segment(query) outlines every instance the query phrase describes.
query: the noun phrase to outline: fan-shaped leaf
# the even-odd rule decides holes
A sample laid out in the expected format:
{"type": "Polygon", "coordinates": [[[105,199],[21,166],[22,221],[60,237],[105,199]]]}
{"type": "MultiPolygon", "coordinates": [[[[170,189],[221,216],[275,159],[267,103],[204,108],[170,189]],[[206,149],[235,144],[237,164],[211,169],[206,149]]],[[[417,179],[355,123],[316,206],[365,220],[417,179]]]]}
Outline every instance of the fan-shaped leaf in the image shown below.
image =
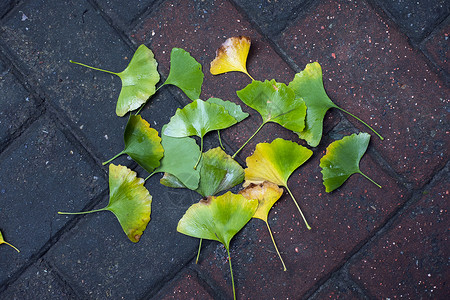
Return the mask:
{"type": "Polygon", "coordinates": [[[177,86],[192,100],[195,100],[199,98],[201,93],[201,89],[203,81],[204,75],[202,71],[202,67],[188,52],[183,49],[179,48],[173,48],[171,53],[170,64],[170,70],[169,75],[167,79],[163,85],[170,84],[177,86]]]}
{"type": "Polygon", "coordinates": [[[271,122],[275,122],[288,129],[294,131],[302,131],[304,127],[304,121],[306,113],[306,107],[304,101],[300,98],[296,97],[294,91],[282,83],[278,83],[274,80],[269,81],[267,80],[263,82],[254,81],[243,89],[237,92],[238,97],[247,105],[259,112],[261,115],[264,123],[271,122]]]}
{"type": "Polygon", "coordinates": [[[245,187],[251,184],[259,184],[268,181],[285,187],[289,193],[297,207],[308,229],[310,228],[298,204],[290,190],[287,184],[287,182],[291,174],[301,165],[311,157],[312,151],[296,143],[279,138],[277,138],[271,143],[261,143],[257,144],[254,154],[246,158],[247,167],[245,170],[245,178],[244,187],[245,187]]]}
{"type": "Polygon", "coordinates": [[[75,213],[67,213],[59,212],[59,214],[84,214],[101,211],[109,210],[116,216],[125,233],[132,242],[138,242],[146,227],[150,219],[152,197],[144,186],[144,179],[136,177],[136,173],[126,167],[120,165],[116,166],[110,163],[109,168],[109,181],[110,197],[109,204],[104,208],[90,211],[75,213]]]}
{"type": "Polygon", "coordinates": [[[16,248],[16,247],[9,243],[5,241],[3,237],[1,231],[0,234],[0,245],[3,244],[5,244],[11,247],[17,251],[18,252],[20,252],[19,249],[16,248]]]}
{"type": "Polygon", "coordinates": [[[157,68],[157,64],[153,52],[144,45],[140,45],[133,56],[129,64],[125,70],[119,73],[117,73],[93,67],[72,61],[71,62],[96,70],[105,72],[119,76],[122,81],[122,88],[116,106],[116,114],[119,116],[124,116],[129,111],[135,110],[145,103],[156,91],[156,84],[159,82],[160,78],[157,68]]]}
{"type": "Polygon", "coordinates": [[[323,86],[322,73],[322,69],[318,61],[307,65],[303,71],[296,74],[293,80],[289,83],[289,87],[294,91],[297,97],[301,97],[305,101],[307,108],[305,129],[302,131],[297,131],[298,136],[306,141],[310,146],[315,147],[319,144],[322,137],[323,125],[324,116],[328,109],[332,108],[336,108],[358,120],[369,128],[383,140],[383,137],[367,124],[356,116],[334,104],[328,96],[323,86]]]}
{"type": "Polygon", "coordinates": [[[227,39],[216,52],[216,57],[211,63],[210,71],[212,75],[216,75],[224,73],[233,71],[237,71],[242,72],[246,74],[253,80],[253,79],[248,72],[246,67],[246,63],[251,43],[251,38],[243,36],[238,37],[232,37],[227,39]]]}
{"type": "Polygon", "coordinates": [[[258,207],[253,217],[263,220],[266,224],[273,243],[276,250],[283,266],[284,271],[287,270],[283,260],[276,244],[269,225],[268,220],[268,214],[270,210],[275,203],[283,194],[283,190],[273,183],[266,181],[264,183],[257,185],[251,184],[244,189],[240,192],[245,198],[250,199],[258,199],[258,207]]]}
{"type": "Polygon", "coordinates": [[[217,104],[223,106],[228,113],[233,117],[235,118],[237,122],[240,122],[249,116],[249,114],[245,112],[243,112],[241,106],[234,103],[230,101],[225,101],[221,99],[217,98],[210,98],[205,102],[217,104]]]}
{"type": "MultiPolygon", "coordinates": [[[[165,172],[171,175],[166,175],[160,180],[161,184],[173,187],[170,180],[167,181],[166,178],[172,175],[178,182],[176,187],[186,187],[192,190],[194,190],[198,188],[200,177],[199,169],[193,169],[200,154],[200,150],[194,139],[188,137],[176,138],[168,136],[162,133],[162,145],[164,149],[164,156],[161,161],[161,165],[154,172],[165,172]]],[[[164,132],[167,125],[163,125],[162,132],[164,132]]]]}
{"type": "Polygon", "coordinates": [[[358,134],[352,134],[332,143],[327,147],[325,155],[321,158],[320,162],[321,172],[323,176],[323,183],[326,188],[326,192],[330,192],[341,186],[352,174],[359,173],[381,188],[381,186],[376,183],[366,175],[360,171],[359,162],[366,151],[370,140],[370,135],[367,133],[362,133],[358,134]]]}
{"type": "Polygon", "coordinates": [[[124,134],[125,149],[121,152],[111,159],[103,163],[105,165],[118,156],[125,153],[128,155],[148,172],[150,173],[160,165],[160,161],[164,154],[164,150],[161,144],[161,139],[158,135],[158,132],[154,129],[150,127],[149,123],[143,119],[140,115],[130,115],[124,134]]]}

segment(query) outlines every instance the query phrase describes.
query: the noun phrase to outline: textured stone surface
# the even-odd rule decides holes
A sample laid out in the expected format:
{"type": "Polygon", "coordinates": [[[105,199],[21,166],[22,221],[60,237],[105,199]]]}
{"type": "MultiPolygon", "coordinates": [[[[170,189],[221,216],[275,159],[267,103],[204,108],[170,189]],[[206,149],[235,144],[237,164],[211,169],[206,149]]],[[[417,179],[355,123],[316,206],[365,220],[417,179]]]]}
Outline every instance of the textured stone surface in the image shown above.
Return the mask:
{"type": "Polygon", "coordinates": [[[21,22],[21,12],[15,12],[2,28],[0,36],[6,42],[15,56],[13,59],[26,66],[26,73],[30,74],[28,78],[45,93],[45,98],[64,112],[77,132],[96,153],[102,160],[114,155],[117,148],[121,147],[121,137],[127,118],[120,118],[115,115],[115,104],[121,88],[120,78],[112,75],[91,70],[69,63],[70,59],[106,69],[119,72],[125,68],[132,56],[132,52],[114,31],[86,1],[53,2],[49,3],[41,0],[33,0],[26,3],[20,10],[30,18],[21,22]]]}
{"type": "Polygon", "coordinates": [[[337,278],[333,278],[328,281],[309,299],[313,300],[332,299],[365,299],[366,295],[363,294],[350,284],[344,279],[339,277],[337,278]]]}
{"type": "Polygon", "coordinates": [[[19,278],[19,279],[9,286],[1,296],[4,299],[16,300],[39,299],[78,299],[71,290],[64,287],[55,275],[53,270],[48,267],[40,261],[30,266],[19,278]]]}
{"type": "Polygon", "coordinates": [[[447,16],[450,14],[450,3],[445,0],[395,0],[375,0],[390,16],[392,16],[397,25],[415,42],[419,42],[428,34],[432,31],[435,26],[447,16]]]}
{"type": "MultiPolygon", "coordinates": [[[[28,93],[11,72],[11,67],[6,67],[0,60],[0,90],[2,91],[0,94],[0,143],[2,144],[14,134],[20,126],[24,124],[34,114],[38,114],[37,110],[37,101],[28,93]]],[[[4,148],[1,145],[0,149],[4,148]]]]}
{"type": "Polygon", "coordinates": [[[425,49],[433,61],[439,68],[445,72],[447,76],[450,76],[450,68],[449,64],[450,56],[449,48],[450,21],[450,17],[444,22],[443,26],[435,30],[430,37],[430,38],[425,41],[425,49]]]}
{"type": "Polygon", "coordinates": [[[0,18],[6,14],[12,7],[14,3],[14,1],[12,0],[3,0],[0,4],[0,18]]]}
{"type": "MultiPolygon", "coordinates": [[[[197,195],[183,190],[169,189],[159,184],[159,175],[155,175],[147,181],[146,186],[153,197],[151,220],[145,232],[138,243],[134,244],[128,240],[114,215],[109,212],[98,213],[84,216],[77,226],[62,238],[49,252],[45,258],[62,273],[67,281],[78,290],[84,299],[96,299],[108,297],[119,299],[139,298],[145,295],[147,291],[163,285],[167,279],[173,277],[184,265],[188,261],[194,257],[198,246],[198,242],[176,232],[177,222],[191,204],[199,200],[197,195]]],[[[108,202],[106,198],[97,207],[104,207],[108,202]]]]}
{"type": "Polygon", "coordinates": [[[359,260],[350,269],[353,278],[368,290],[371,295],[376,298],[422,298],[445,299],[448,295],[448,279],[450,275],[448,267],[448,258],[450,246],[448,238],[448,217],[447,213],[449,196],[449,189],[448,167],[443,177],[434,187],[424,190],[423,195],[419,201],[404,212],[392,225],[389,231],[375,241],[372,246],[361,254],[359,260]]]}
{"type": "Polygon", "coordinates": [[[27,262],[29,258],[38,252],[67,221],[66,217],[58,216],[57,211],[63,211],[80,210],[105,188],[106,184],[103,173],[100,169],[94,168],[86,161],[85,154],[80,152],[69,142],[61,131],[50,121],[45,118],[36,123],[0,156],[0,169],[9,171],[0,173],[0,188],[1,202],[0,211],[1,229],[7,239],[22,251],[18,254],[2,247],[1,252],[5,251],[0,257],[0,283],[7,279],[27,262]]]}
{"type": "Polygon", "coordinates": [[[158,4],[159,0],[135,0],[131,1],[111,0],[97,0],[97,2],[102,9],[110,16],[112,20],[126,26],[130,25],[140,14],[149,9],[150,9],[158,4]]]}
{"type": "MultiPolygon", "coordinates": [[[[332,193],[325,193],[319,166],[319,159],[323,156],[323,151],[318,151],[311,160],[294,172],[288,183],[312,229],[308,232],[297,209],[287,193],[280,199],[269,214],[269,223],[288,270],[284,273],[263,221],[253,220],[233,241],[231,245],[233,268],[239,297],[255,299],[303,297],[324,277],[331,271],[343,264],[350,254],[369,238],[372,233],[388,219],[393,212],[408,199],[409,193],[395,183],[395,179],[382,172],[368,155],[364,156],[361,162],[361,171],[370,170],[370,176],[379,182],[384,188],[380,189],[361,176],[354,175],[340,188],[332,193]]],[[[231,295],[231,287],[226,253],[220,245],[215,250],[203,258],[201,264],[197,267],[203,278],[213,278],[226,294],[231,295]]]]}
{"type": "Polygon", "coordinates": [[[168,283],[163,290],[158,293],[155,297],[157,299],[163,299],[167,300],[172,299],[214,299],[205,289],[198,281],[197,276],[193,273],[184,271],[178,276],[175,281],[168,283]]]}
{"type": "Polygon", "coordinates": [[[301,13],[305,5],[312,1],[304,0],[279,0],[275,1],[269,0],[248,1],[244,0],[235,0],[234,2],[245,11],[245,12],[250,18],[253,21],[259,26],[264,33],[272,37],[278,34],[293,20],[301,13]]]}
{"type": "MultiPolygon", "coordinates": [[[[448,157],[449,141],[447,124],[449,119],[448,112],[448,98],[449,90],[427,64],[422,54],[410,47],[405,37],[399,32],[362,1],[341,2],[328,0],[322,2],[310,12],[306,18],[299,21],[283,32],[280,42],[285,48],[287,53],[302,67],[309,62],[318,61],[323,67],[325,87],[330,97],[336,104],[360,117],[372,126],[386,138],[382,143],[375,135],[372,143],[394,169],[417,187],[423,186],[434,172],[443,166],[448,157]]],[[[366,127],[349,116],[348,118],[359,130],[369,132],[366,127]]]]}

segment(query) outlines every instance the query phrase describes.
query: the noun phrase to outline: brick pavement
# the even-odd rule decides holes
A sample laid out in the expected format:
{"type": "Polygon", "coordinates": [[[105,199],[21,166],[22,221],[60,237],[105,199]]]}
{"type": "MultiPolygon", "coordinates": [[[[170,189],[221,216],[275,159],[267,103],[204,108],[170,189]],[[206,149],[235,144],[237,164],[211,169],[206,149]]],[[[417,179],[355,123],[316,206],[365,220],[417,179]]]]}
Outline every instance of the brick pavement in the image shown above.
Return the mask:
{"type": "MultiPolygon", "coordinates": [[[[240,1],[151,0],[139,1],[99,0],[76,1],[11,0],[0,3],[0,168],[0,228],[5,238],[21,250],[20,255],[4,245],[0,246],[0,299],[228,299],[233,296],[225,248],[215,242],[205,242],[199,265],[194,264],[198,241],[176,232],[176,224],[187,208],[199,198],[195,193],[170,189],[159,184],[159,175],[150,178],[146,185],[153,197],[151,222],[138,245],[130,243],[111,213],[69,217],[57,215],[57,210],[77,211],[103,207],[108,201],[107,168],[100,163],[123,149],[122,133],[127,119],[116,117],[113,112],[120,87],[120,78],[79,67],[67,62],[72,59],[114,71],[124,70],[138,44],[144,43],[154,51],[163,79],[168,73],[170,51],[174,46],[186,49],[202,64],[205,75],[202,99],[213,96],[239,103],[235,92],[250,82],[239,72],[213,76],[208,71],[216,49],[228,36],[247,35],[253,39],[247,68],[257,80],[274,79],[286,83],[310,61],[319,61],[323,67],[326,90],[335,103],[361,117],[380,131],[385,138],[382,142],[374,136],[360,166],[384,187],[380,190],[360,176],[353,176],[337,191],[327,195],[322,187],[319,161],[329,143],[343,136],[367,129],[349,117],[335,110],[328,111],[324,123],[324,135],[311,160],[293,174],[289,183],[313,229],[307,231],[288,195],[284,194],[268,217],[288,270],[283,272],[264,225],[260,220],[252,220],[232,241],[231,252],[238,299],[310,299],[448,298],[448,204],[449,94],[448,42],[450,11],[449,1],[396,1],[374,0],[360,1],[316,0],[240,1]]],[[[189,100],[173,86],[159,91],[141,114],[158,130],[189,100]]],[[[253,110],[243,107],[252,117],[222,133],[228,154],[236,150],[259,125],[260,120],[253,110]]],[[[275,124],[268,124],[240,154],[238,160],[241,164],[258,143],[280,137],[291,139],[305,145],[295,135],[275,124]]],[[[140,174],[145,172],[124,156],[115,162],[128,165],[140,174]]],[[[209,137],[205,148],[218,146],[216,139],[209,137]]]]}

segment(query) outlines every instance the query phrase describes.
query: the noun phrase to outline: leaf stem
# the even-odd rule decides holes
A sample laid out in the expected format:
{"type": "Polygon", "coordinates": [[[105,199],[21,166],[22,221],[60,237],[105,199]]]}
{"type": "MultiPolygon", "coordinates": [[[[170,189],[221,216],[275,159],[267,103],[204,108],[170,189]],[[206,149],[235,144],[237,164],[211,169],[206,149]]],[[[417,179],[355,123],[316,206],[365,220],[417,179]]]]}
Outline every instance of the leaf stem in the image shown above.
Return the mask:
{"type": "Polygon", "coordinates": [[[20,253],[20,250],[11,244],[5,241],[2,241],[0,244],[5,244],[11,247],[16,250],[16,251],[20,253]]]}
{"type": "Polygon", "coordinates": [[[76,64],[92,69],[108,73],[115,75],[119,76],[118,75],[118,74],[114,72],[98,68],[94,67],[81,63],[70,60],[68,60],[72,63],[76,64]]]}
{"type": "Polygon", "coordinates": [[[194,167],[194,170],[196,170],[199,163],[201,159],[203,150],[203,137],[201,137],[201,141],[200,154],[196,163],[194,167]]]}
{"type": "Polygon", "coordinates": [[[106,207],[104,208],[88,211],[80,212],[74,212],[76,213],[70,212],[58,212],[58,214],[65,215],[75,215],[88,214],[90,213],[104,211],[108,209],[106,207]]]}
{"type": "Polygon", "coordinates": [[[244,73],[247,74],[252,81],[255,81],[255,79],[247,72],[244,73]]]}
{"type": "Polygon", "coordinates": [[[196,260],[196,262],[194,263],[198,264],[198,262],[200,254],[202,244],[202,240],[204,239],[200,238],[199,246],[197,255],[196,260]]]}
{"type": "Polygon", "coordinates": [[[226,251],[227,249],[229,263],[231,275],[232,285],[234,300],[236,300],[235,286],[234,281],[233,273],[232,269],[231,258],[230,253],[228,247],[226,247],[226,251]]]}
{"type": "Polygon", "coordinates": [[[221,137],[220,130],[217,130],[218,136],[220,146],[224,151],[225,149],[222,143],[221,137]]]}
{"type": "Polygon", "coordinates": [[[311,228],[308,223],[298,204],[295,198],[290,190],[287,185],[287,183],[285,186],[288,192],[293,200],[299,211],[303,219],[308,230],[311,230],[311,228]]]}
{"type": "Polygon", "coordinates": [[[156,173],[158,172],[155,171],[153,172],[148,176],[146,177],[144,181],[146,181],[152,176],[156,173]]]}
{"type": "Polygon", "coordinates": [[[255,132],[241,147],[233,154],[232,158],[234,159],[235,157],[246,145],[262,128],[265,124],[265,122],[263,122],[255,132]]]}
{"type": "Polygon", "coordinates": [[[342,111],[346,113],[362,123],[375,133],[381,140],[384,140],[384,138],[376,131],[369,125],[359,118],[351,113],[338,106],[335,107],[342,111]]]}
{"type": "Polygon", "coordinates": [[[382,188],[382,186],[377,183],[365,174],[363,172],[359,171],[359,173],[365,177],[367,179],[377,186],[377,187],[382,188]]]}
{"type": "Polygon", "coordinates": [[[105,165],[109,163],[121,155],[125,153],[126,152],[122,151],[121,152],[117,154],[113,157],[106,161],[101,164],[104,165],[105,165]]]}
{"type": "Polygon", "coordinates": [[[266,224],[270,234],[270,236],[272,240],[273,244],[280,259],[283,266],[284,271],[288,270],[287,269],[284,262],[278,249],[276,244],[270,227],[268,221],[265,221],[266,224]]]}

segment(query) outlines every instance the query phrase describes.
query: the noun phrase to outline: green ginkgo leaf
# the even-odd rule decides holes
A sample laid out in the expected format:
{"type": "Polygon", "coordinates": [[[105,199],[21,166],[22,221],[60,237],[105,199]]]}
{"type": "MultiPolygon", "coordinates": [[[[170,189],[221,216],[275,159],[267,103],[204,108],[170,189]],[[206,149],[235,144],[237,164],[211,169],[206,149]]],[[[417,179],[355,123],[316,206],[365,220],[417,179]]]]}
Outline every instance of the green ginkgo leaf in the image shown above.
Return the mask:
{"type": "Polygon", "coordinates": [[[230,269],[232,280],[233,292],[234,298],[236,298],[229,247],[231,239],[244,227],[254,214],[258,205],[258,200],[247,199],[243,196],[227,192],[226,194],[216,197],[212,196],[200,201],[200,202],[192,205],[186,212],[179,222],[177,227],[177,231],[186,235],[202,239],[206,239],[218,241],[224,245],[228,254],[230,269]]]}
{"type": "Polygon", "coordinates": [[[251,184],[244,189],[240,192],[245,198],[250,199],[254,199],[258,200],[258,207],[253,217],[263,220],[266,224],[271,238],[277,253],[280,259],[283,266],[284,271],[287,270],[283,260],[276,244],[270,227],[268,221],[268,215],[270,210],[275,203],[283,194],[283,190],[279,188],[277,184],[270,182],[266,181],[258,185],[251,184]]]}
{"type": "MultiPolygon", "coordinates": [[[[200,168],[194,169],[194,167],[200,154],[200,149],[194,139],[188,137],[178,138],[168,136],[162,133],[162,146],[164,149],[164,157],[162,158],[160,166],[153,173],[164,172],[166,173],[160,182],[164,185],[172,187],[171,181],[176,181],[176,187],[185,187],[194,190],[198,188],[200,177],[200,168]],[[168,176],[170,179],[166,179],[168,176]]],[[[164,132],[167,125],[163,125],[162,132],[164,132]]]]}
{"type": "Polygon", "coordinates": [[[313,152],[310,150],[294,142],[285,140],[277,137],[272,143],[260,143],[256,145],[256,148],[254,154],[246,158],[247,167],[245,170],[245,178],[244,187],[245,187],[251,184],[259,184],[268,181],[285,187],[293,200],[299,211],[308,229],[311,229],[298,204],[290,190],[287,184],[290,175],[300,166],[310,158],[313,152]]]}
{"type": "Polygon", "coordinates": [[[108,210],[114,213],[128,238],[134,243],[138,242],[146,227],[150,219],[152,197],[144,186],[144,179],[137,177],[135,172],[124,166],[109,164],[109,182],[110,198],[109,203],[105,208],[83,212],[73,213],[57,212],[60,214],[85,214],[95,212],[108,210]]]}
{"type": "Polygon", "coordinates": [[[202,67],[188,52],[183,49],[179,48],[173,48],[171,53],[170,64],[170,68],[169,75],[167,79],[163,85],[171,84],[176,86],[180,88],[191,100],[195,100],[199,98],[201,93],[201,89],[203,81],[204,75],[202,71],[202,67]]]}
{"type": "Polygon", "coordinates": [[[336,108],[350,115],[360,121],[375,133],[383,140],[383,139],[374,129],[357,117],[333,103],[327,94],[324,88],[322,76],[322,69],[318,61],[307,65],[304,70],[296,74],[293,80],[289,83],[289,87],[294,91],[297,97],[301,97],[305,102],[307,107],[305,130],[296,130],[299,137],[307,141],[310,146],[315,147],[319,144],[322,137],[323,125],[323,120],[326,112],[331,108],[336,108]]]}
{"type": "MultiPolygon", "coordinates": [[[[204,153],[203,153],[201,161],[199,165],[200,177],[198,188],[194,190],[204,197],[212,196],[222,191],[230,189],[240,183],[244,180],[244,171],[240,165],[219,147],[211,149],[204,153]]],[[[160,183],[173,188],[189,188],[178,178],[172,174],[165,173],[160,183]]]]}
{"type": "Polygon", "coordinates": [[[233,156],[233,158],[266,123],[271,122],[277,123],[286,128],[295,132],[302,131],[305,125],[304,121],[306,114],[306,106],[303,100],[295,95],[294,91],[282,83],[278,83],[274,80],[269,81],[267,80],[263,82],[259,81],[254,81],[243,89],[237,92],[238,97],[247,105],[259,112],[263,121],[261,125],[252,136],[233,156]]]}
{"type": "Polygon", "coordinates": [[[11,247],[17,251],[18,252],[20,252],[19,249],[16,248],[16,247],[9,243],[5,241],[1,232],[0,230],[0,245],[3,244],[5,244],[11,247]]]}
{"type": "Polygon", "coordinates": [[[155,129],[151,128],[148,122],[143,119],[140,115],[130,115],[124,134],[125,149],[109,160],[102,164],[105,165],[117,157],[123,154],[127,154],[148,172],[150,173],[160,165],[160,161],[164,154],[164,150],[161,144],[161,139],[155,129]]]}
{"type": "Polygon", "coordinates": [[[370,140],[370,135],[367,133],[361,133],[359,134],[354,134],[345,137],[340,140],[335,141],[328,146],[326,150],[326,154],[321,158],[320,162],[321,172],[323,176],[323,183],[326,188],[326,192],[330,192],[338,188],[353,174],[357,173],[362,175],[381,188],[382,187],[366,175],[360,171],[359,162],[366,151],[370,140]]]}
{"type": "Polygon", "coordinates": [[[223,106],[228,113],[233,117],[235,118],[237,122],[240,122],[249,116],[249,114],[245,112],[243,112],[241,106],[234,103],[230,101],[225,101],[219,98],[210,98],[205,102],[217,104],[223,106]]]}
{"type": "Polygon", "coordinates": [[[122,81],[122,88],[117,102],[116,113],[119,116],[123,116],[128,112],[136,109],[142,106],[156,91],[156,84],[159,82],[160,78],[157,68],[157,61],[155,60],[153,52],[144,45],[140,45],[133,56],[129,64],[125,70],[119,73],[109,71],[89,66],[78,62],[70,61],[71,62],[96,70],[105,72],[119,76],[122,81]]]}
{"type": "MultiPolygon", "coordinates": [[[[203,101],[198,99],[187,105],[182,109],[178,109],[167,125],[163,133],[166,135],[174,137],[185,137],[195,135],[200,137],[201,141],[200,151],[202,151],[203,147],[203,138],[205,134],[213,130],[223,129],[231,126],[238,122],[225,110],[223,106],[203,101]]],[[[200,155],[194,168],[198,165],[201,155],[200,155]]]]}

